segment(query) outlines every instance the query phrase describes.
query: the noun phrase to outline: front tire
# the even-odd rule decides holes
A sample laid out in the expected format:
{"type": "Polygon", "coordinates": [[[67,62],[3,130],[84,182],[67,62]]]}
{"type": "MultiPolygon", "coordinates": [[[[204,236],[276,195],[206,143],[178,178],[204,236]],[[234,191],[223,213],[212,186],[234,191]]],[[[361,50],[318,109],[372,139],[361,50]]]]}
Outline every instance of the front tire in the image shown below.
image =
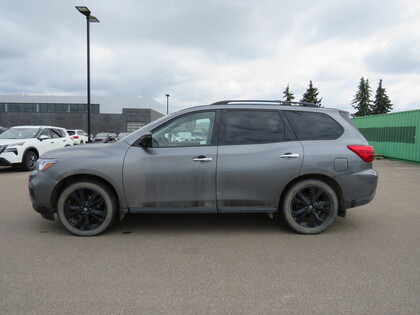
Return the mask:
{"type": "Polygon", "coordinates": [[[24,170],[28,171],[32,171],[35,167],[38,157],[36,153],[34,151],[30,150],[25,153],[22,160],[22,166],[24,170]]]}
{"type": "Polygon", "coordinates": [[[293,185],[287,192],[283,200],[281,210],[284,218],[290,227],[296,232],[304,234],[317,234],[323,232],[333,223],[338,211],[338,198],[333,188],[323,181],[317,180],[303,180],[293,185]]]}
{"type": "Polygon", "coordinates": [[[92,181],[80,181],[72,184],[63,190],[59,197],[57,204],[57,211],[60,222],[70,232],[78,236],[94,236],[100,234],[111,226],[116,216],[117,208],[114,194],[104,185],[98,182],[92,181]]]}

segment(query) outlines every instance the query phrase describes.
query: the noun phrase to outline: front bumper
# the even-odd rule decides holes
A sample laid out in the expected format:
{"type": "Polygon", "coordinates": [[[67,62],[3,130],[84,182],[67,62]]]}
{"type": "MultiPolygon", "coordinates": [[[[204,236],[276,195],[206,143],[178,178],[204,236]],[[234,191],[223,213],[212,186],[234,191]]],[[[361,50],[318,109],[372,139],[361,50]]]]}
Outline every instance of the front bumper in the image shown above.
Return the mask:
{"type": "Polygon", "coordinates": [[[0,166],[12,166],[13,164],[17,164],[22,162],[22,157],[20,153],[16,154],[12,152],[4,152],[0,154],[0,166]]]}
{"type": "Polygon", "coordinates": [[[41,214],[44,219],[54,220],[54,214],[56,210],[52,204],[52,198],[54,189],[58,183],[58,182],[45,175],[45,173],[36,171],[31,172],[29,176],[29,180],[28,184],[29,194],[34,210],[41,214]]]}

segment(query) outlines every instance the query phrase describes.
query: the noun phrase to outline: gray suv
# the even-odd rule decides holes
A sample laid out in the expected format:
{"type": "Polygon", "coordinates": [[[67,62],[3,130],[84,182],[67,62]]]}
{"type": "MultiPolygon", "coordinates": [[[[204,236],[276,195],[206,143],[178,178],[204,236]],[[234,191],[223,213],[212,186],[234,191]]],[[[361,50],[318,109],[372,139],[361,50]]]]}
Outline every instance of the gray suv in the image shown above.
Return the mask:
{"type": "Polygon", "coordinates": [[[351,122],[348,113],[335,109],[325,109],[312,104],[277,101],[252,101],[222,101],[210,105],[194,107],[171,114],[151,123],[113,144],[74,147],[70,150],[65,148],[45,153],[38,161],[38,165],[29,178],[29,193],[35,210],[47,219],[54,220],[56,214],[64,227],[73,234],[81,236],[97,235],[109,228],[114,221],[128,213],[186,213],[190,212],[213,213],[265,213],[274,214],[299,233],[314,234],[324,231],[332,224],[337,215],[344,217],[347,209],[366,204],[374,198],[378,174],[372,169],[373,149],[351,122]]]}

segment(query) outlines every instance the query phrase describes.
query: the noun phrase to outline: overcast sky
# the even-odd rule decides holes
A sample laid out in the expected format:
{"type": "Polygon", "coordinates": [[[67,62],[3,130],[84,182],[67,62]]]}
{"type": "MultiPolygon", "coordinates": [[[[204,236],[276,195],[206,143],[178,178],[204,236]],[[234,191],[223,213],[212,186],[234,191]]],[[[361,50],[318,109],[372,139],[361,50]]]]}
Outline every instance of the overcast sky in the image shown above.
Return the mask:
{"type": "Polygon", "coordinates": [[[0,94],[69,95],[86,95],[86,19],[75,9],[75,5],[86,5],[101,22],[91,24],[91,80],[92,96],[148,96],[166,105],[166,93],[170,94],[170,108],[174,110],[224,99],[281,99],[288,83],[298,101],[306,90],[311,79],[318,90],[324,106],[354,111],[350,104],[354,97],[361,77],[369,79],[373,99],[380,78],[393,104],[394,112],[420,108],[420,0],[183,0],[121,0],[117,1],[87,0],[76,2],[69,0],[2,0],[0,12],[0,94]]]}

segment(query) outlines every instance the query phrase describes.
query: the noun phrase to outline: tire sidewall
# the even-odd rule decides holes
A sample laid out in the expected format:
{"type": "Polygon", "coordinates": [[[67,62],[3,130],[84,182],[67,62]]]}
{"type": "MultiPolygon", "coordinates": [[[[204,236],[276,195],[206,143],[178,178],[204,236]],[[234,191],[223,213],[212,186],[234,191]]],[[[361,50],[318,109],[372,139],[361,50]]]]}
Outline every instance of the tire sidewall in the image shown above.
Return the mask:
{"type": "Polygon", "coordinates": [[[338,200],[337,195],[332,187],[326,183],[322,181],[318,180],[304,180],[293,185],[287,192],[283,200],[282,207],[282,213],[284,218],[290,227],[297,232],[304,234],[317,234],[322,232],[329,228],[334,221],[337,215],[338,211],[338,200]],[[296,194],[301,190],[310,187],[314,187],[322,189],[328,196],[331,202],[331,212],[328,221],[318,227],[310,228],[303,227],[296,222],[293,218],[291,208],[291,204],[292,200],[296,194]]]}
{"type": "Polygon", "coordinates": [[[30,150],[24,154],[22,162],[23,169],[27,171],[31,171],[34,170],[36,163],[36,162],[38,159],[37,155],[34,151],[30,150]],[[35,157],[34,164],[32,167],[29,165],[29,161],[31,156],[33,156],[35,157]]]}
{"type": "Polygon", "coordinates": [[[98,235],[103,232],[113,224],[116,212],[116,204],[115,199],[113,195],[108,188],[101,184],[93,181],[81,181],[71,184],[62,191],[58,199],[57,206],[57,211],[58,217],[62,225],[70,232],[78,236],[93,236],[98,235]],[[69,195],[79,189],[90,189],[96,192],[101,195],[105,202],[107,209],[107,214],[103,223],[97,228],[93,230],[85,231],[80,230],[76,228],[69,223],[65,217],[64,210],[64,204],[69,195]]]}

